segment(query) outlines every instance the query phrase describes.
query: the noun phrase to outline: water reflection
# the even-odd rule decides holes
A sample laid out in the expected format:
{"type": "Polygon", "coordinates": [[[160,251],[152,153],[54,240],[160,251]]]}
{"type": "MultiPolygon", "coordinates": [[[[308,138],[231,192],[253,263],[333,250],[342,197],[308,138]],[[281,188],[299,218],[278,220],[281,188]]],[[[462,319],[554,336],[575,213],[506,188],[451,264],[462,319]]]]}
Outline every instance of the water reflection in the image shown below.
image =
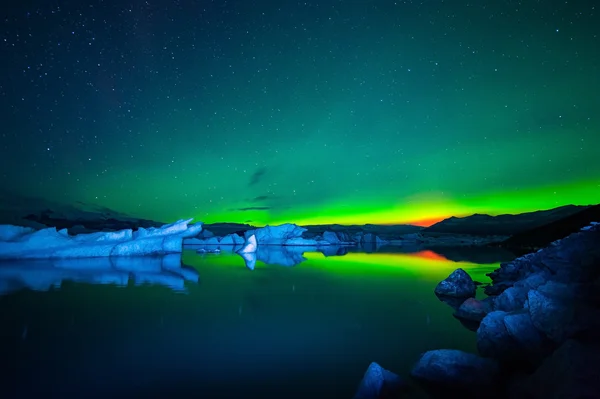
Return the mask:
{"type": "Polygon", "coordinates": [[[452,311],[434,295],[434,286],[458,266],[475,276],[491,271],[498,263],[481,264],[454,261],[436,251],[378,252],[370,254],[329,248],[324,253],[301,247],[265,247],[253,256],[253,271],[247,270],[247,260],[221,246],[221,254],[201,254],[185,249],[181,257],[96,259],[35,263],[10,262],[0,266],[0,284],[31,288],[0,297],[1,350],[15,370],[1,379],[4,399],[43,396],[76,399],[155,397],[193,398],[219,391],[221,398],[260,397],[302,398],[339,397],[351,398],[369,362],[375,361],[404,376],[421,353],[433,348],[453,348],[472,352],[476,350],[475,333],[464,328],[452,315],[452,311]],[[187,288],[188,295],[176,295],[170,288],[187,288]],[[177,284],[166,277],[179,279],[177,284]],[[200,274],[202,285],[196,283],[200,274]],[[144,287],[132,287],[143,282],[144,287]]]}
{"type": "MultiPolygon", "coordinates": [[[[324,263],[331,267],[339,263],[345,263],[344,270],[361,273],[367,270],[373,270],[373,266],[396,267],[402,268],[405,272],[424,275],[424,274],[444,278],[452,271],[460,267],[470,270],[472,277],[480,282],[489,280],[485,274],[500,266],[500,261],[495,260],[499,258],[493,254],[486,257],[479,255],[479,262],[464,260],[454,260],[432,250],[426,249],[419,249],[412,252],[400,252],[396,246],[395,252],[365,252],[353,248],[330,246],[323,248],[296,246],[262,246],[254,253],[235,254],[235,247],[221,251],[227,258],[237,255],[242,258],[246,267],[251,270],[255,270],[257,265],[290,267],[298,265],[309,260],[316,265],[324,263]]],[[[468,255],[459,256],[449,251],[455,258],[464,259],[469,259],[468,255]]]]}
{"type": "Polygon", "coordinates": [[[197,283],[199,279],[199,273],[193,268],[182,265],[180,253],[156,257],[102,257],[94,258],[6,261],[0,262],[0,295],[5,295],[25,288],[36,291],[47,291],[53,288],[60,288],[64,281],[93,284],[110,284],[121,287],[131,284],[136,285],[148,284],[165,286],[175,291],[186,292],[185,281],[197,283]]]}
{"type": "MultiPolygon", "coordinates": [[[[511,260],[515,256],[505,251],[486,248],[440,248],[432,249],[397,247],[387,246],[368,251],[363,248],[332,246],[325,247],[295,246],[259,246],[255,253],[236,254],[237,246],[221,246],[219,254],[203,253],[199,256],[209,256],[212,262],[231,259],[231,256],[241,258],[246,268],[251,270],[263,266],[274,266],[293,267],[310,260],[315,266],[324,263],[331,267],[343,261],[345,271],[363,272],[365,268],[374,266],[401,267],[407,272],[418,274],[430,274],[444,278],[443,273],[449,273],[458,267],[469,269],[473,278],[479,281],[487,281],[486,273],[499,266],[499,262],[511,260]]],[[[64,281],[93,284],[111,284],[119,287],[148,284],[164,286],[178,292],[186,292],[186,282],[198,283],[199,276],[192,261],[191,266],[182,265],[182,254],[172,254],[167,256],[153,257],[128,257],[8,261],[0,261],[0,295],[5,295],[25,288],[37,291],[47,291],[53,288],[60,288],[64,281]]]]}

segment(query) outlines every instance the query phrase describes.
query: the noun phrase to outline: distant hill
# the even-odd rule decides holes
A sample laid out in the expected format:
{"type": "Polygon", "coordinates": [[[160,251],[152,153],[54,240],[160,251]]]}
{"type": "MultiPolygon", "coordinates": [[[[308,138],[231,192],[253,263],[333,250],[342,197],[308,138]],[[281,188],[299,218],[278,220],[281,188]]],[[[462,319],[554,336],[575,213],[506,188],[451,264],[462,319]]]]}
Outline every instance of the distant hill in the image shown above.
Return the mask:
{"type": "MultiPolygon", "coordinates": [[[[394,239],[404,234],[416,233],[422,230],[422,227],[410,225],[374,225],[376,224],[356,225],[325,224],[323,225],[310,225],[300,226],[308,229],[304,236],[309,237],[321,234],[326,231],[345,232],[351,235],[361,232],[373,233],[384,239],[394,239]]],[[[218,236],[222,236],[233,233],[240,234],[247,230],[253,229],[257,227],[248,224],[228,223],[215,223],[211,224],[205,224],[204,228],[218,236]]]]}
{"type": "Polygon", "coordinates": [[[565,237],[577,231],[593,222],[600,222],[600,204],[589,207],[568,216],[541,226],[523,231],[512,236],[499,244],[504,248],[532,249],[537,249],[545,247],[554,241],[565,237]]]}
{"type": "Polygon", "coordinates": [[[0,193],[0,224],[9,224],[37,228],[54,227],[71,229],[76,226],[77,232],[108,230],[116,230],[130,228],[160,226],[165,223],[133,217],[104,207],[78,202],[74,204],[65,204],[40,198],[25,196],[3,190],[0,193]]]}
{"type": "Polygon", "coordinates": [[[424,233],[434,233],[465,234],[485,236],[495,235],[504,236],[511,236],[527,230],[535,228],[569,216],[588,208],[590,206],[582,206],[568,205],[552,209],[518,214],[513,215],[509,214],[494,216],[483,214],[476,214],[466,217],[451,217],[435,224],[423,230],[424,233]]]}
{"type": "Polygon", "coordinates": [[[357,225],[323,224],[325,225],[307,225],[302,227],[307,228],[307,236],[322,234],[323,232],[328,231],[339,232],[337,231],[345,232],[351,235],[361,232],[372,233],[383,239],[395,239],[404,234],[408,234],[420,232],[424,229],[420,226],[408,225],[377,225],[373,224],[357,225]]]}

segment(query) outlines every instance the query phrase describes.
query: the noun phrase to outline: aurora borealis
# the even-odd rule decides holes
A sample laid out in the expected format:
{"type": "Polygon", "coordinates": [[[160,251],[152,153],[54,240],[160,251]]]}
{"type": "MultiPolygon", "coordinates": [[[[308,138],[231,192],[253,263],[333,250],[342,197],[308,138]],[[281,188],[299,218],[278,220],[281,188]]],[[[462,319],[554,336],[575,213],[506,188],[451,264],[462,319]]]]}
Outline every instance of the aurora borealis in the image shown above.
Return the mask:
{"type": "Polygon", "coordinates": [[[275,223],[429,223],[451,215],[515,213],[572,204],[600,203],[600,11],[591,1],[555,2],[357,1],[282,2],[254,1],[132,1],[50,2],[38,0],[2,7],[0,98],[1,169],[0,182],[7,191],[72,204],[80,202],[107,207],[130,215],[164,221],[190,217],[207,222],[275,223]]]}

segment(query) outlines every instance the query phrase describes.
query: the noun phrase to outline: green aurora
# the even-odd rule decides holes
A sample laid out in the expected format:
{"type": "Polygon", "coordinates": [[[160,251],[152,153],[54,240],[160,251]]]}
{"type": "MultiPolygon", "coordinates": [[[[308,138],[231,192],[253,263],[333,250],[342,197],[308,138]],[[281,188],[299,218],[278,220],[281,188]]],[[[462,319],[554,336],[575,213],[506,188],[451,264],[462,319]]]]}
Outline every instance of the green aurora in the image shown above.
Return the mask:
{"type": "Polygon", "coordinates": [[[2,129],[1,186],[10,191],[67,203],[82,202],[165,222],[191,217],[206,222],[246,222],[258,225],[285,223],[312,224],[412,223],[426,225],[446,217],[479,213],[496,214],[525,212],[571,204],[582,205],[600,203],[600,32],[592,4],[558,4],[538,9],[534,3],[517,6],[510,1],[475,6],[427,2],[420,5],[389,1],[350,4],[328,1],[316,4],[259,2],[251,7],[242,2],[192,9],[170,5],[158,12],[145,2],[115,13],[125,6],[113,1],[81,11],[77,3],[67,3],[58,10],[44,3],[33,13],[18,7],[10,11],[0,43],[4,74],[0,88],[2,129]]]}

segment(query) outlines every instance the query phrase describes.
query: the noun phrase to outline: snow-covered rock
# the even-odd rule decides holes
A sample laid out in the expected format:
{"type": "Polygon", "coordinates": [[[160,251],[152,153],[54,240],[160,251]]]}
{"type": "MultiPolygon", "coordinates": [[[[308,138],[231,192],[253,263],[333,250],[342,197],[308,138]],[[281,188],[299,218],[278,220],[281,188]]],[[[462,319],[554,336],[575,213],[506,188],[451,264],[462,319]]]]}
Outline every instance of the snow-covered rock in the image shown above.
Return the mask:
{"type": "Polygon", "coordinates": [[[0,225],[0,234],[0,259],[24,259],[69,258],[160,255],[182,252],[182,238],[198,235],[202,228],[201,222],[188,226],[190,219],[165,225],[159,228],[141,228],[136,231],[129,229],[112,232],[100,232],[70,236],[65,228],[57,232],[56,228],[48,228],[35,231],[10,225],[0,225]]]}

